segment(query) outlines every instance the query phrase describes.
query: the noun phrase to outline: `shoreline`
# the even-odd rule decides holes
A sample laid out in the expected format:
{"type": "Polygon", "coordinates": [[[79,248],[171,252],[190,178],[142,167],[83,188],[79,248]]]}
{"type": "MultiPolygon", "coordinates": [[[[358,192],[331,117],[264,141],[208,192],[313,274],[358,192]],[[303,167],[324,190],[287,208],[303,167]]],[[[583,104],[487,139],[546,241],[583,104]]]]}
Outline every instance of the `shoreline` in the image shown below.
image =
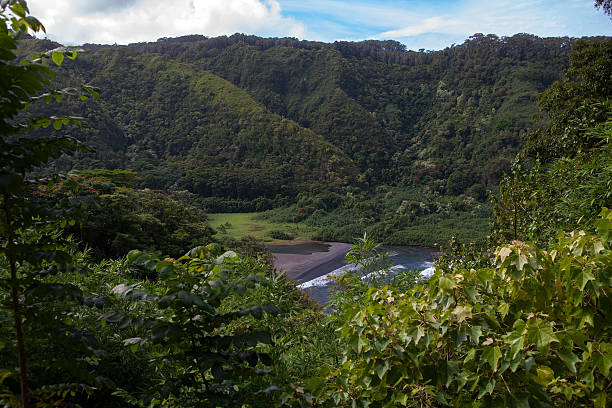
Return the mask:
{"type": "MultiPolygon", "coordinates": [[[[303,241],[285,241],[267,245],[272,252],[276,246],[278,251],[273,253],[274,257],[273,262],[276,271],[283,271],[289,279],[293,280],[299,288],[313,300],[324,306],[330,294],[330,284],[324,276],[335,271],[340,271],[347,266],[346,255],[352,246],[352,244],[338,242],[316,241],[303,241]]],[[[399,263],[393,265],[408,265],[408,268],[420,268],[419,271],[430,269],[430,265],[422,266],[426,263],[432,262],[440,253],[436,248],[421,246],[382,246],[385,251],[393,253],[391,257],[399,263]]]]}
{"type": "MultiPolygon", "coordinates": [[[[326,274],[330,271],[340,268],[346,265],[345,256],[353,244],[337,242],[306,240],[301,240],[299,241],[282,241],[265,244],[271,250],[276,246],[295,246],[308,244],[321,245],[328,245],[328,250],[324,252],[314,250],[307,253],[273,253],[274,258],[273,263],[276,270],[285,272],[287,277],[295,281],[299,284],[312,280],[326,274]]],[[[437,248],[417,245],[408,246],[392,245],[384,245],[391,250],[393,247],[402,248],[409,248],[430,250],[433,260],[442,254],[437,248]]]]}
{"type": "Polygon", "coordinates": [[[273,253],[274,257],[274,266],[276,270],[283,271],[287,274],[287,277],[300,283],[316,278],[328,272],[335,265],[343,266],[345,262],[344,258],[352,245],[347,243],[314,241],[293,241],[289,242],[281,242],[267,245],[270,247],[284,245],[296,245],[312,243],[329,245],[328,252],[314,252],[307,254],[297,254],[273,253]]]}

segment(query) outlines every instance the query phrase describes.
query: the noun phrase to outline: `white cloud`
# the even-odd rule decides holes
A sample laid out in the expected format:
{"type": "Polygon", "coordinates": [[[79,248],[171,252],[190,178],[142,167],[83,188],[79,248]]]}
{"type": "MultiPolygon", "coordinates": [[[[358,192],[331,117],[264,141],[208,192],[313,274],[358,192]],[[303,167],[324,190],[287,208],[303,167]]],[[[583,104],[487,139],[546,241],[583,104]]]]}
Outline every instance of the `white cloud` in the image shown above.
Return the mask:
{"type": "Polygon", "coordinates": [[[432,32],[439,32],[443,28],[448,27],[449,21],[439,16],[424,18],[421,22],[400,29],[387,31],[377,35],[376,38],[398,38],[419,35],[432,32]]]}
{"type": "Polygon", "coordinates": [[[612,35],[612,27],[608,17],[594,9],[592,1],[584,0],[334,0],[27,0],[33,13],[46,25],[50,38],[65,44],[80,44],[86,42],[109,43],[125,43],[155,40],[160,37],[171,37],[189,34],[201,34],[209,36],[228,35],[238,32],[263,36],[288,36],[321,41],[378,39],[395,39],[407,45],[409,49],[440,49],[454,42],[460,43],[474,33],[492,33],[502,36],[524,32],[542,36],[555,36],[612,35]]]}
{"type": "MultiPolygon", "coordinates": [[[[590,3],[582,1],[566,1],[562,4],[555,5],[552,0],[491,0],[484,4],[479,0],[463,0],[460,8],[447,11],[440,9],[408,20],[398,28],[391,29],[374,35],[375,39],[396,39],[408,44],[418,39],[422,40],[424,36],[446,35],[450,38],[467,37],[478,32],[486,34],[492,33],[504,36],[519,33],[529,33],[541,36],[576,36],[609,34],[611,30],[606,16],[598,15],[590,3]],[[589,21],[589,26],[583,23],[589,21]]],[[[439,44],[431,49],[440,48],[439,44]]],[[[432,44],[439,42],[435,38],[432,44]]]]}
{"type": "Polygon", "coordinates": [[[291,18],[285,17],[277,0],[123,0],[54,0],[51,6],[49,0],[28,0],[32,14],[40,19],[46,27],[49,38],[65,44],[100,43],[114,43],[125,44],[134,42],[153,41],[160,37],[174,37],[189,34],[201,34],[209,36],[230,35],[237,32],[267,36],[289,36],[301,38],[305,30],[304,25],[291,18]]]}

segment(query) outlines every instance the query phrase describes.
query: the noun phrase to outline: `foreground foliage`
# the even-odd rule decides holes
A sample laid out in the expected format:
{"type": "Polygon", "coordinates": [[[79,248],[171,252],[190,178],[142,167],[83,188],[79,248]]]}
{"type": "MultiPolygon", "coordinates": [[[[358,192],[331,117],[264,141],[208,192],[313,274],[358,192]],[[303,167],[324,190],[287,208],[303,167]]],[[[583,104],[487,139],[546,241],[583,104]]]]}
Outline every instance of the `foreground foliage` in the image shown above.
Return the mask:
{"type": "MultiPolygon", "coordinates": [[[[8,406],[181,406],[438,406],[523,407],[582,406],[607,407],[612,384],[612,336],[610,286],[612,282],[612,211],[607,209],[610,199],[609,42],[578,44],[568,74],[541,97],[541,104],[551,116],[550,126],[527,136],[527,145],[510,175],[500,186],[493,232],[500,245],[494,251],[456,245],[436,262],[436,273],[424,283],[411,273],[389,278],[390,266],[369,233],[357,241],[347,257],[362,273],[340,277],[333,308],[326,315],[308,303],[285,277],[272,269],[257,242],[237,242],[253,256],[242,256],[214,245],[199,245],[178,259],[134,250],[124,259],[94,263],[89,251],[80,251],[72,236],[87,209],[80,194],[89,188],[105,213],[99,215],[104,229],[118,206],[137,199],[144,202],[120,222],[132,227],[119,242],[90,238],[104,251],[116,251],[123,246],[144,246],[176,253],[189,239],[206,240],[210,237],[198,218],[185,220],[195,209],[168,198],[126,188],[133,180],[133,172],[91,171],[81,173],[102,177],[88,185],[70,177],[33,178],[32,171],[63,154],[86,149],[68,137],[24,138],[17,133],[53,125],[58,130],[78,118],[48,115],[30,120],[18,114],[36,101],[51,102],[73,94],[83,100],[98,93],[89,86],[41,92],[53,75],[45,64],[75,57],[74,50],[60,48],[14,65],[16,41],[20,33],[43,28],[28,12],[25,0],[0,2],[0,109],[0,192],[2,216],[0,227],[0,404],[8,406]],[[160,232],[148,242],[145,235],[160,232]]],[[[385,159],[385,147],[371,155],[359,149],[346,153],[292,122],[270,114],[230,84],[207,73],[193,83],[198,91],[215,99],[208,106],[229,122],[249,111],[262,131],[276,126],[280,140],[285,133],[302,135],[317,159],[304,166],[330,165],[321,171],[340,192],[300,196],[295,217],[335,220],[333,210],[361,218],[341,233],[370,226],[386,234],[408,226],[418,214],[449,213],[458,205],[475,214],[484,189],[461,183],[472,179],[465,162],[449,176],[444,160],[417,164],[444,174],[429,174],[433,186],[411,192],[431,192],[431,197],[408,197],[394,188],[379,186],[389,206],[379,198],[364,200],[346,184],[359,166],[363,173],[357,184],[383,180],[391,174],[368,170],[385,159]],[[345,166],[337,160],[347,154],[355,163],[345,166]],[[455,198],[439,200],[442,190],[455,198]]],[[[356,49],[372,58],[367,64],[410,65],[422,58],[431,63],[441,62],[437,56],[414,56],[392,42],[383,43],[393,52],[379,52],[379,43],[364,44],[356,49]]],[[[229,188],[239,204],[253,192],[238,188],[254,173],[241,168],[218,179],[233,181],[226,186],[199,184],[198,188],[229,188]]],[[[330,48],[304,43],[336,65],[338,53],[355,62],[354,48],[339,43],[330,48]]],[[[154,165],[156,156],[137,156],[151,183],[164,182],[166,174],[154,165]]],[[[341,90],[335,90],[327,104],[343,115],[355,108],[341,90]]],[[[470,135],[470,129],[443,124],[443,128],[424,130],[422,135],[438,141],[450,131],[470,135]]],[[[395,132],[408,126],[387,103],[383,124],[395,132]]],[[[481,89],[468,99],[456,97],[455,104],[475,107],[479,95],[484,103],[498,98],[481,89]]],[[[185,65],[154,60],[148,68],[191,73],[185,65]]],[[[453,93],[440,81],[435,95],[451,109],[453,93]]],[[[310,118],[326,119],[314,126],[330,126],[337,120],[323,109],[310,118]]],[[[499,42],[495,37],[475,36],[468,48],[499,42]]],[[[217,166],[176,181],[188,183],[222,168],[217,166]]],[[[383,78],[407,75],[409,71],[395,67],[383,78]]],[[[282,176],[307,186],[309,182],[287,172],[282,176]]],[[[237,134],[244,138],[251,124],[243,122],[237,134]]],[[[354,97],[381,108],[358,90],[354,97]]],[[[416,152],[407,151],[393,160],[411,158],[416,152]]],[[[174,145],[167,151],[177,155],[182,146],[174,145]]],[[[448,144],[440,142],[433,153],[443,151],[448,144]]],[[[194,196],[177,190],[186,202],[194,196]]],[[[85,238],[89,219],[79,231],[85,238]]],[[[503,132],[507,126],[497,122],[496,131],[503,132]]],[[[240,148],[231,159],[241,160],[240,148]]],[[[402,177],[414,176],[407,167],[402,177]]],[[[341,138],[343,129],[329,138],[341,138]]],[[[298,147],[288,142],[289,153],[298,147]]],[[[461,56],[463,49],[448,52],[461,56]]]]}
{"type": "Polygon", "coordinates": [[[598,223],[598,235],[592,235],[582,231],[559,235],[554,245],[544,250],[530,243],[516,242],[502,246],[496,251],[494,264],[489,268],[465,269],[460,266],[446,270],[439,268],[427,284],[405,292],[388,287],[381,290],[370,290],[363,304],[345,307],[341,338],[347,345],[341,367],[309,382],[325,400],[331,398],[335,404],[343,406],[484,406],[534,407],[553,406],[587,406],[606,407],[612,373],[612,318],[608,312],[612,307],[610,288],[612,281],[612,211],[604,210],[598,223]]]}
{"type": "MultiPolygon", "coordinates": [[[[66,57],[72,59],[76,58],[76,50],[63,47],[38,54],[15,63],[18,38],[29,31],[44,31],[42,24],[29,14],[26,2],[22,0],[0,2],[0,153],[0,206],[2,214],[0,225],[0,298],[3,308],[11,312],[2,315],[1,323],[5,332],[13,335],[7,345],[14,357],[8,365],[3,364],[0,385],[13,376],[19,386],[19,393],[8,392],[11,402],[28,408],[32,401],[32,390],[29,383],[28,364],[36,354],[26,351],[26,338],[48,350],[64,345],[69,349],[60,364],[80,378],[89,375],[82,369],[89,364],[85,359],[94,353],[95,346],[88,343],[88,337],[72,330],[73,318],[70,313],[70,303],[80,299],[80,291],[70,285],[56,285],[47,281],[45,276],[75,269],[69,243],[63,242],[58,231],[67,223],[74,224],[79,217],[79,207],[62,202],[48,202],[26,198],[33,185],[51,183],[53,179],[36,179],[29,174],[32,170],[63,154],[86,150],[74,138],[60,137],[27,138],[18,134],[52,126],[57,130],[70,123],[79,123],[79,119],[71,116],[42,116],[25,120],[19,115],[25,108],[38,102],[52,103],[68,96],[77,96],[83,100],[98,93],[90,87],[55,89],[49,86],[53,74],[48,65],[49,60],[59,66],[66,57]],[[80,357],[75,357],[74,350],[80,350],[80,357]],[[10,320],[13,326],[8,329],[10,320]]],[[[52,361],[34,361],[33,365],[45,370],[53,369],[52,361]]],[[[34,394],[57,394],[57,388],[39,390],[34,394]]],[[[5,394],[3,385],[0,392],[5,394]]]]}
{"type": "Polygon", "coordinates": [[[232,252],[221,253],[216,245],[193,248],[188,254],[178,259],[157,260],[149,255],[136,251],[131,252],[128,257],[129,263],[157,276],[157,284],[147,292],[140,289],[138,284],[120,284],[112,289],[122,307],[123,311],[109,310],[98,318],[104,321],[117,324],[119,328],[129,332],[134,336],[123,340],[124,346],[145,347],[148,363],[158,374],[152,378],[147,391],[141,390],[142,395],[136,398],[123,391],[115,392],[131,403],[142,401],[146,404],[170,404],[174,401],[180,401],[181,406],[218,405],[228,406],[253,399],[253,393],[244,393],[256,382],[257,374],[264,375],[269,371],[255,369],[271,365],[272,361],[269,355],[256,347],[260,344],[271,344],[270,332],[245,328],[239,331],[228,329],[234,321],[248,315],[261,319],[264,313],[277,314],[282,311],[273,305],[256,305],[240,310],[221,311],[224,299],[233,294],[243,296],[262,276],[241,276],[238,282],[229,279],[228,274],[239,256],[232,252]],[[152,308],[137,304],[152,302],[152,308]]]}

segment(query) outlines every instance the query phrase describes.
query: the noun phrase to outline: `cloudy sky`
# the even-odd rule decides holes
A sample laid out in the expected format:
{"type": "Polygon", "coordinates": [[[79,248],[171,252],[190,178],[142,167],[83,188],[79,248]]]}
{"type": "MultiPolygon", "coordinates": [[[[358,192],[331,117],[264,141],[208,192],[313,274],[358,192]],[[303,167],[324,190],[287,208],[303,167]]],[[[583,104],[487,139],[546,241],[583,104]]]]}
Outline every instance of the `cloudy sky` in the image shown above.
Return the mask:
{"type": "Polygon", "coordinates": [[[310,0],[28,0],[32,14],[40,19],[46,27],[48,37],[67,45],[90,43],[123,44],[146,41],[189,34],[202,34],[208,36],[230,35],[236,32],[271,37],[295,37],[302,39],[332,42],[336,40],[394,39],[406,44],[409,49],[441,49],[454,43],[460,44],[473,33],[493,33],[501,36],[519,33],[529,33],[541,36],[571,36],[612,35],[612,20],[594,8],[591,0],[310,0]]]}

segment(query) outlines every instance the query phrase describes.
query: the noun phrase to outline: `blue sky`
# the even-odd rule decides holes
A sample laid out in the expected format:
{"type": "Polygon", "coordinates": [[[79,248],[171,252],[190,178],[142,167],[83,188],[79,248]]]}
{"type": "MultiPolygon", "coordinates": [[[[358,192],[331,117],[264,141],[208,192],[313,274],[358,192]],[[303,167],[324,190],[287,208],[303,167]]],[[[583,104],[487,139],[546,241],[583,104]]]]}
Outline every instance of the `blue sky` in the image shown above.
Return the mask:
{"type": "Polygon", "coordinates": [[[78,44],[86,42],[127,44],[131,42],[154,41],[158,38],[190,34],[201,34],[209,36],[228,35],[239,32],[264,36],[290,36],[302,39],[332,42],[336,40],[395,39],[405,44],[410,49],[442,49],[454,43],[460,44],[473,33],[511,35],[522,32],[544,36],[573,36],[612,35],[612,22],[609,17],[594,8],[592,0],[438,0],[434,1],[414,0],[383,0],[375,1],[351,0],[193,0],[29,0],[31,11],[46,25],[48,37],[65,44],[78,44]]]}

